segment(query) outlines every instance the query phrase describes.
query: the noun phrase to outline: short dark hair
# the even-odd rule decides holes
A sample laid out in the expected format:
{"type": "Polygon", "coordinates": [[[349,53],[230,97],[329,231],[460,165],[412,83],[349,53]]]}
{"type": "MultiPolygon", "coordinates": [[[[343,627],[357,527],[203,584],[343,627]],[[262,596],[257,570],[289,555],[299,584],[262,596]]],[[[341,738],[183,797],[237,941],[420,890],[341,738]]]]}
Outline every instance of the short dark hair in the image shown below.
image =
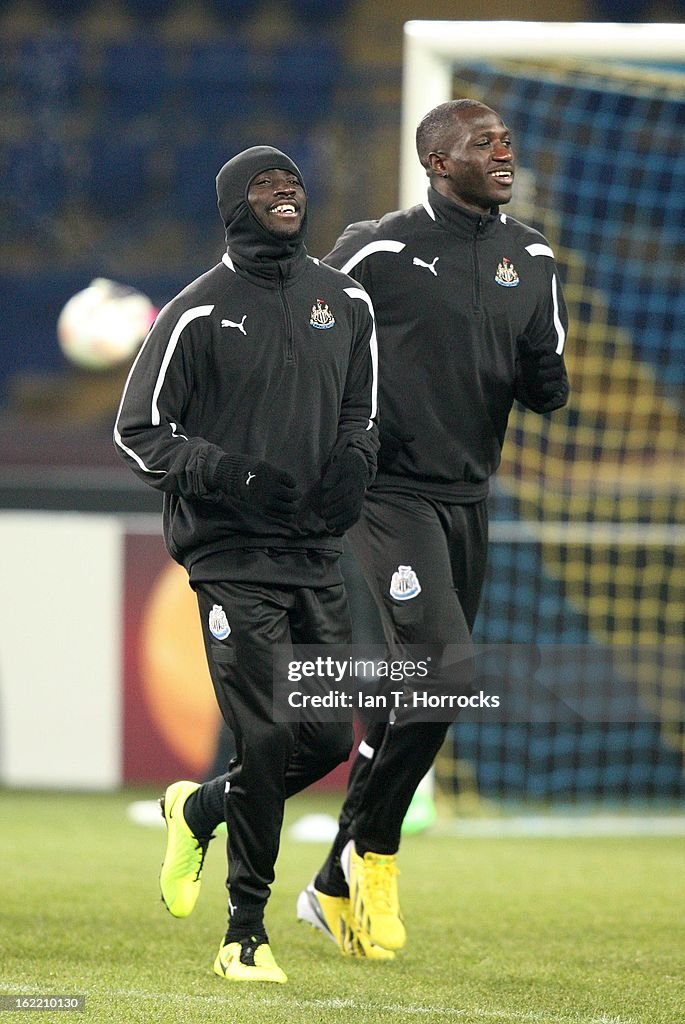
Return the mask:
{"type": "Polygon", "coordinates": [[[423,118],[416,129],[416,147],[419,159],[422,165],[429,171],[428,158],[429,153],[437,151],[444,146],[446,136],[453,130],[456,117],[462,110],[475,107],[485,107],[483,103],[475,99],[463,98],[445,102],[432,109],[423,118]]]}

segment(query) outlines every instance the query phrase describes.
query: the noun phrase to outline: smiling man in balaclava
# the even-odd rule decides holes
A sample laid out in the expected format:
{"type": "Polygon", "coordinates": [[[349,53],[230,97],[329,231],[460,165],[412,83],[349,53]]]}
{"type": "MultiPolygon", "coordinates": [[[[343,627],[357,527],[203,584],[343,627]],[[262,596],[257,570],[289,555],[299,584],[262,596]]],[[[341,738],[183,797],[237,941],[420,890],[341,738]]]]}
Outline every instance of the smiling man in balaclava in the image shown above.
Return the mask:
{"type": "Polygon", "coordinates": [[[239,154],[223,166],[216,179],[219,210],[226,229],[226,239],[229,251],[239,273],[252,274],[274,280],[281,274],[289,274],[306,256],[304,244],[306,232],[307,197],[300,171],[292,160],[277,149],[258,145],[239,154]]]}
{"type": "Polygon", "coordinates": [[[347,276],[308,257],[304,243],[308,202],[301,174],[291,159],[277,149],[258,145],[226,162],[217,177],[218,206],[226,229],[227,250],[221,261],[163,307],[129,374],[115,427],[115,445],[134,473],[164,494],[164,535],[169,554],[187,569],[198,603],[209,669],[219,706],[235,738],[237,753],[227,775],[208,787],[181,781],[169,786],[162,801],[168,833],[160,884],[164,901],[172,915],[185,918],[196,904],[205,853],[210,839],[202,822],[223,815],[228,826],[229,924],[214,963],[215,973],[231,981],[286,982],[286,975],[273,959],[263,917],[273,879],[285,799],[314,782],[347,758],[353,740],[350,722],[278,721],[273,702],[273,645],[350,643],[350,621],[339,563],[343,534],[359,517],[365,489],[374,476],[377,446],[376,409],[376,341],[372,307],[367,293],[347,276]]]}

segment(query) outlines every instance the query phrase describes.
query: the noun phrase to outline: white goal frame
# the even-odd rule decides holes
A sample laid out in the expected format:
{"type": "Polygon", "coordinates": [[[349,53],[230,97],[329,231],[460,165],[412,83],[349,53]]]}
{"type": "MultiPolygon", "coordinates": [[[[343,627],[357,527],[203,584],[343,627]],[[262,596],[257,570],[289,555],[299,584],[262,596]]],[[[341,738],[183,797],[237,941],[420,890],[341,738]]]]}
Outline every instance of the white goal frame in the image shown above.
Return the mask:
{"type": "Polygon", "coordinates": [[[495,57],[526,60],[552,57],[610,59],[633,61],[685,61],[685,25],[657,23],[567,23],[520,21],[416,21],[404,23],[404,40],[400,169],[400,207],[406,208],[424,200],[427,185],[426,176],[416,156],[415,130],[422,117],[435,106],[452,98],[453,64],[461,59],[485,59],[495,57]]]}
{"type": "MultiPolygon", "coordinates": [[[[415,138],[416,127],[429,110],[453,97],[453,68],[460,61],[501,58],[525,61],[551,58],[640,61],[685,63],[685,25],[658,23],[575,23],[520,21],[435,21],[413,20],[404,24],[400,159],[400,208],[406,208],[422,202],[426,195],[427,177],[416,155],[415,138]]],[[[658,546],[677,542],[685,536],[684,527],[672,525],[635,528],[632,524],[598,523],[526,523],[518,521],[492,521],[489,535],[492,542],[521,542],[533,537],[560,543],[647,543],[658,546]]],[[[420,787],[428,794],[433,793],[436,770],[430,768],[420,787]]],[[[649,832],[652,826],[643,823],[649,832]]]]}

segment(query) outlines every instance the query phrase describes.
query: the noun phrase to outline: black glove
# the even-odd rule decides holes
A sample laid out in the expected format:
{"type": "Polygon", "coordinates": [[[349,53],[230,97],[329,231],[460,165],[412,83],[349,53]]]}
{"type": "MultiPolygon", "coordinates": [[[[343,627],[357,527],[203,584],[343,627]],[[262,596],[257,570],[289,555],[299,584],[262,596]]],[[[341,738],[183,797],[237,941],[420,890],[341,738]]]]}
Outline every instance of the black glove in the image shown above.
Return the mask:
{"type": "Polygon", "coordinates": [[[544,401],[549,400],[559,392],[565,380],[565,369],[562,356],[553,351],[546,351],[540,354],[529,351],[523,351],[520,357],[520,368],[524,386],[532,398],[540,398],[544,401]]]}
{"type": "Polygon", "coordinates": [[[414,441],[415,436],[411,435],[387,432],[381,429],[379,435],[380,446],[378,454],[378,466],[380,470],[390,471],[393,468],[399,454],[404,449],[406,445],[414,441]]]}
{"type": "Polygon", "coordinates": [[[324,475],[321,486],[322,497],[321,504],[321,514],[327,527],[332,533],[341,534],[351,527],[359,518],[369,477],[369,472],[366,459],[359,449],[348,447],[329,466],[324,475]]]}
{"type": "Polygon", "coordinates": [[[254,461],[246,456],[225,455],[219,460],[214,473],[214,486],[230,497],[238,499],[251,505],[254,509],[277,518],[289,520],[295,516],[301,497],[294,479],[288,472],[281,470],[265,461],[254,461]]]}
{"type": "Polygon", "coordinates": [[[514,395],[525,407],[537,413],[545,413],[561,407],[567,402],[569,388],[563,358],[554,351],[532,349],[525,337],[519,339],[517,368],[514,395]]]}
{"type": "Polygon", "coordinates": [[[562,357],[555,352],[546,352],[538,358],[536,372],[538,387],[544,399],[548,399],[554,396],[559,390],[564,380],[565,370],[562,357]]]}

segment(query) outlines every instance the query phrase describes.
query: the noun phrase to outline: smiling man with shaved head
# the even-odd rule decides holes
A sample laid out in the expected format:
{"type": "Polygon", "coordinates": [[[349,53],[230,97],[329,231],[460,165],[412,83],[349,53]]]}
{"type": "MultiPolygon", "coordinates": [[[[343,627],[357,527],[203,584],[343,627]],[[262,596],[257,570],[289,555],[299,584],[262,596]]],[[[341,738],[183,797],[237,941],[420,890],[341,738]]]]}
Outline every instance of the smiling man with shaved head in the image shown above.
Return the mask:
{"type": "MultiPolygon", "coordinates": [[[[349,542],[379,609],[391,659],[406,660],[430,651],[434,687],[445,697],[463,688],[465,672],[450,671],[440,661],[448,644],[468,650],[486,567],[488,522],[486,502],[490,477],[498,467],[509,414],[515,400],[537,413],[547,413],[566,404],[569,388],[564,362],[567,315],[553,252],[543,235],[501,212],[512,196],[515,174],[514,141],[501,115],[473,98],[445,102],[427,113],[416,129],[417,154],[430,183],[422,205],[349,226],[325,261],[361,282],[373,299],[379,334],[380,453],[378,474],[365,499],[362,517],[349,533],[349,542]]],[[[399,905],[396,862],[402,823],[416,789],[443,743],[450,721],[420,721],[399,711],[385,722],[370,722],[353,766],[335,840],[321,871],[299,897],[298,916],[312,923],[348,913],[363,947],[395,952],[406,943],[406,929],[399,905]]]]}

